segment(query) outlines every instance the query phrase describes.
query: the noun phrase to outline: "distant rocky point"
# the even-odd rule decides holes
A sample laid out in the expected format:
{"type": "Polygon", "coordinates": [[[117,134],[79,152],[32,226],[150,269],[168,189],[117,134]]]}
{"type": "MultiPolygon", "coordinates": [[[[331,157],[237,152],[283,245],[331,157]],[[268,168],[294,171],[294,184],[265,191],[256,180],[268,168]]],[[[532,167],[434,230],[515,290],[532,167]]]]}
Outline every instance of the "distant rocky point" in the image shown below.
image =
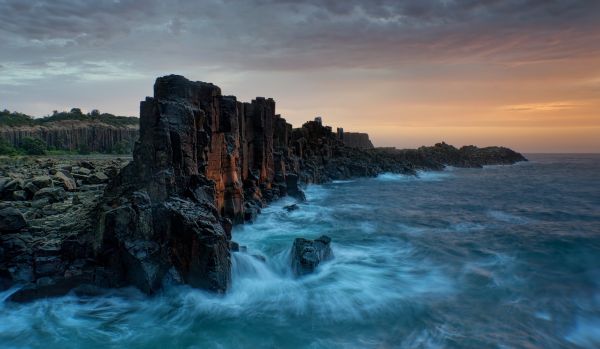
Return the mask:
{"type": "MultiPolygon", "coordinates": [[[[0,288],[22,285],[9,299],[19,301],[63,294],[75,288],[80,292],[89,292],[98,288],[134,286],[147,293],[154,293],[166,284],[184,284],[218,293],[226,293],[231,283],[231,252],[238,245],[231,241],[231,226],[254,220],[263,207],[286,194],[304,200],[303,185],[390,172],[414,175],[417,170],[442,170],[444,166],[477,167],[494,164],[511,164],[525,159],[522,155],[503,147],[478,148],[471,146],[458,148],[442,143],[429,147],[403,150],[371,148],[362,143],[349,145],[319,118],[296,129],[277,113],[274,99],[258,97],[250,102],[240,102],[235,97],[222,95],[220,88],[210,83],[190,81],[181,76],[171,75],[156,79],[153,95],[140,104],[140,133],[133,152],[133,160],[126,165],[122,159],[34,160],[20,159],[0,166],[0,282],[0,288]]],[[[317,266],[329,253],[315,259],[312,253],[317,241],[328,247],[329,240],[318,239],[314,242],[297,240],[295,247],[302,265],[300,274],[317,266]]]]}

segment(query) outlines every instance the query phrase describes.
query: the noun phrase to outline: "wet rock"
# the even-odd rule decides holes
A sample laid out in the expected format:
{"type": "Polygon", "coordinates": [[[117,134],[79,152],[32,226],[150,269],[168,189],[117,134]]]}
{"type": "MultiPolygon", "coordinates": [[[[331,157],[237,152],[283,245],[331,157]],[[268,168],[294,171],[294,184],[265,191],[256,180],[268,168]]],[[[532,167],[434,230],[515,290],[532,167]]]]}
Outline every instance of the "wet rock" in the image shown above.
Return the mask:
{"type": "Polygon", "coordinates": [[[291,264],[293,273],[297,276],[305,275],[313,272],[321,262],[329,260],[333,258],[333,253],[330,246],[331,239],[327,236],[324,235],[319,238],[314,240],[310,240],[302,238],[296,238],[292,247],[291,264]]]}
{"type": "Polygon", "coordinates": [[[49,203],[52,203],[64,201],[67,197],[67,194],[64,189],[57,187],[47,187],[49,188],[44,188],[35,193],[33,199],[38,200],[47,199],[49,203]]]}
{"type": "Polygon", "coordinates": [[[27,223],[22,213],[18,210],[14,208],[9,207],[0,210],[0,233],[11,233],[20,231],[27,227],[27,223]]]}
{"type": "Polygon", "coordinates": [[[232,252],[238,252],[240,251],[240,247],[238,243],[233,241],[229,241],[229,250],[232,252]]]}
{"type": "Polygon", "coordinates": [[[284,209],[285,210],[289,212],[297,210],[300,208],[297,204],[290,204],[292,205],[288,205],[283,207],[284,209]]]}

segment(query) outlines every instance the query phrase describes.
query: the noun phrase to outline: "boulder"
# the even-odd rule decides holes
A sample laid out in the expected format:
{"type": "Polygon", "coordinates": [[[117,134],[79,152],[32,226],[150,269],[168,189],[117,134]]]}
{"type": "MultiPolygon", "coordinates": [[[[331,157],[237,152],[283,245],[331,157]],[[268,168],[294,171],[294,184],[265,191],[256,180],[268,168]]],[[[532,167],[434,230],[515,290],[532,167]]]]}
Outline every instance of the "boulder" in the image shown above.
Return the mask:
{"type": "Polygon", "coordinates": [[[12,199],[16,201],[24,201],[28,200],[29,197],[26,191],[22,190],[17,190],[12,193],[12,199]]]}
{"type": "Polygon", "coordinates": [[[24,190],[27,192],[28,196],[28,197],[32,197],[40,188],[37,186],[32,182],[27,182],[24,187],[24,190]]]}
{"type": "Polygon", "coordinates": [[[290,205],[284,206],[283,209],[289,212],[297,210],[300,208],[297,204],[292,204],[290,205]]]}
{"type": "Polygon", "coordinates": [[[51,177],[47,176],[37,176],[33,178],[31,182],[38,188],[40,189],[52,186],[53,183],[51,177]]]}
{"type": "Polygon", "coordinates": [[[20,231],[27,227],[27,223],[23,215],[20,211],[12,207],[8,207],[0,210],[0,233],[12,233],[20,231]]]}
{"type": "Polygon", "coordinates": [[[327,236],[324,235],[314,240],[310,240],[302,238],[296,238],[292,246],[291,263],[293,273],[297,276],[302,276],[314,272],[318,265],[322,262],[332,259],[334,256],[330,245],[331,239],[327,236]]]}
{"type": "Polygon", "coordinates": [[[64,170],[59,170],[55,173],[54,177],[62,186],[65,190],[69,191],[73,191],[77,189],[77,184],[75,180],[70,174],[68,171],[64,170]]]}
{"type": "Polygon", "coordinates": [[[100,171],[97,171],[88,176],[86,181],[90,184],[99,184],[106,183],[109,179],[109,177],[104,173],[100,171]]]}
{"type": "Polygon", "coordinates": [[[49,187],[41,189],[34,194],[33,200],[38,200],[47,199],[49,203],[62,202],[67,198],[67,194],[63,188],[57,187],[49,187]]]}

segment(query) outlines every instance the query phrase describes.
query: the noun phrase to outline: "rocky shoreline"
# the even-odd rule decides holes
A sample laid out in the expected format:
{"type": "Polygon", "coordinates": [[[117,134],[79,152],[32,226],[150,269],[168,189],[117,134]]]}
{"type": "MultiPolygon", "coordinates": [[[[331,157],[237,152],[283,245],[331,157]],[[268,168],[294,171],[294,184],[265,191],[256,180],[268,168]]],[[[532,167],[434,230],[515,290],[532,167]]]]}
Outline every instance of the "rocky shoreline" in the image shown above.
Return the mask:
{"type": "Polygon", "coordinates": [[[134,149],[133,160],[109,158],[92,160],[39,160],[1,166],[0,174],[0,288],[5,289],[15,285],[22,285],[9,299],[16,301],[26,301],[41,297],[60,295],[75,289],[81,292],[90,292],[98,288],[134,286],[147,293],[154,293],[166,284],[184,284],[218,293],[226,293],[231,281],[231,253],[237,246],[231,239],[231,226],[254,220],[263,206],[287,194],[303,201],[304,196],[300,185],[363,176],[375,176],[383,172],[415,174],[417,170],[442,170],[444,166],[473,167],[496,164],[509,164],[526,160],[522,155],[503,147],[476,148],[471,146],[458,149],[443,143],[411,150],[353,148],[346,146],[337,134],[319,120],[311,121],[295,129],[275,112],[275,100],[259,97],[249,103],[242,103],[232,96],[223,96],[219,87],[209,83],[193,82],[172,74],[156,80],[153,97],[148,97],[140,105],[140,135],[134,149]]]}

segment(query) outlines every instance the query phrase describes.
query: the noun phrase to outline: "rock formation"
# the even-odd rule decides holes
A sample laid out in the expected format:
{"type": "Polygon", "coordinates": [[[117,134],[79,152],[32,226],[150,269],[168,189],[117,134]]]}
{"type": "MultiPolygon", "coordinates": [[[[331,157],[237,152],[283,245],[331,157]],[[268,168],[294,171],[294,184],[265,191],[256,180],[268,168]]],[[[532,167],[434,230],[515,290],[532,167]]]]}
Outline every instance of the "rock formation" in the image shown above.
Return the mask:
{"type": "Polygon", "coordinates": [[[314,271],[320,263],[333,259],[334,256],[330,244],[332,239],[324,235],[314,240],[310,240],[302,238],[296,238],[293,244],[291,254],[291,262],[292,272],[297,276],[302,276],[314,272],[314,271]]]}
{"type": "Polygon", "coordinates": [[[367,149],[373,149],[374,147],[372,143],[369,138],[369,136],[367,133],[351,132],[343,132],[342,136],[342,140],[345,145],[352,148],[367,149]]]}
{"type": "MultiPolygon", "coordinates": [[[[284,195],[305,199],[299,184],[317,183],[360,176],[374,176],[382,172],[414,174],[416,170],[440,170],[446,165],[473,167],[491,164],[507,164],[526,159],[510,149],[465,147],[458,149],[443,143],[414,150],[350,148],[320,120],[311,121],[296,130],[276,113],[273,99],[259,97],[248,103],[238,102],[235,97],[222,95],[218,87],[209,83],[190,81],[180,76],[171,75],[156,79],[153,97],[149,97],[140,104],[140,131],[131,162],[119,171],[121,164],[81,161],[74,165],[39,160],[33,165],[0,168],[0,198],[7,202],[0,202],[0,285],[25,284],[11,299],[15,301],[62,294],[80,285],[107,287],[135,286],[151,294],[167,283],[182,283],[219,293],[226,292],[230,284],[230,249],[237,245],[231,241],[231,225],[254,219],[264,205],[284,195]]],[[[322,238],[314,241],[298,240],[295,247],[298,262],[294,268],[299,275],[314,268],[318,262],[327,258],[329,239],[322,238]]]]}
{"type": "Polygon", "coordinates": [[[42,140],[50,147],[54,149],[67,150],[74,150],[85,149],[89,151],[96,152],[107,153],[113,151],[118,144],[133,144],[138,137],[138,126],[130,125],[115,126],[100,122],[96,122],[75,120],[64,120],[62,121],[50,122],[43,125],[23,126],[10,127],[6,126],[0,126],[0,138],[4,138],[15,147],[19,146],[22,140],[27,137],[37,138],[42,140]]]}

